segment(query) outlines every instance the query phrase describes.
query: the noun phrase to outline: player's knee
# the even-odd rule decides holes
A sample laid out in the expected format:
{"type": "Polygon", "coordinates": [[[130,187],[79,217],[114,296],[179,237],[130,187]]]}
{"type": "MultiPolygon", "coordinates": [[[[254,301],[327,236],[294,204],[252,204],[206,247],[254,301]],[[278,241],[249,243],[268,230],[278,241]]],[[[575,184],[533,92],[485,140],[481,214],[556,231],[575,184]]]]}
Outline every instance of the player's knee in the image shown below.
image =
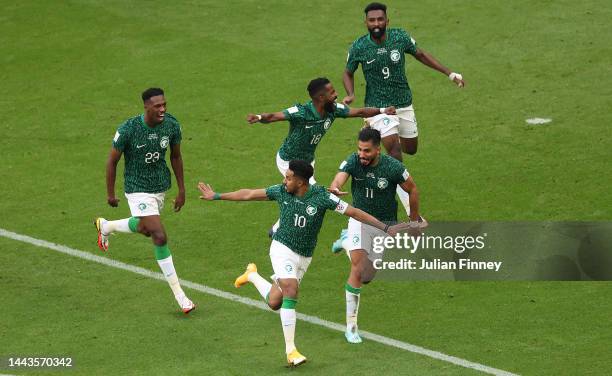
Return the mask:
{"type": "Polygon", "coordinates": [[[292,285],[287,285],[282,288],[283,298],[290,298],[294,299],[297,298],[297,287],[292,285]]]}
{"type": "Polygon", "coordinates": [[[366,284],[366,285],[370,283],[372,281],[370,280],[363,280],[362,278],[361,282],[362,284],[366,284]]]}
{"type": "Polygon", "coordinates": [[[407,154],[411,155],[415,155],[417,153],[418,145],[416,144],[409,144],[407,145],[403,145],[403,151],[407,154]]]}
{"type": "Polygon", "coordinates": [[[268,302],[268,306],[273,310],[276,311],[280,309],[282,305],[282,301],[277,301],[279,302],[268,302]]]}
{"type": "Polygon", "coordinates": [[[167,242],[167,236],[163,230],[157,230],[152,232],[151,231],[151,235],[155,244],[158,245],[165,245],[167,242]]]}
{"type": "Polygon", "coordinates": [[[401,147],[400,148],[398,144],[398,147],[395,147],[390,150],[389,151],[389,156],[390,156],[399,161],[401,161],[403,160],[401,147]]]}

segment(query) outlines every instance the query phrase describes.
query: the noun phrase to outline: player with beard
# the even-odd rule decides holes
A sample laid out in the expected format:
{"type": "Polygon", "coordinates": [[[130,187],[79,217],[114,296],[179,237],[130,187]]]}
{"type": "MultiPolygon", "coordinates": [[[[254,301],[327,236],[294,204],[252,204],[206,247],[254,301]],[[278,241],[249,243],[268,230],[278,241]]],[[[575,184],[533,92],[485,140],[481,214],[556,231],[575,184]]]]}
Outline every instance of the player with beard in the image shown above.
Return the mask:
{"type": "MultiPolygon", "coordinates": [[[[401,162],[380,152],[381,137],[379,131],[367,126],[361,130],[358,137],[358,152],[351,155],[340,165],[339,170],[329,188],[330,192],[340,196],[348,193],[340,191],[346,182],[351,176],[351,190],[354,206],[388,224],[396,223],[397,219],[396,189],[399,188],[410,194],[410,227],[421,228],[427,225],[419,215],[419,196],[417,188],[412,178],[401,162]]],[[[349,343],[358,343],[362,342],[357,329],[357,317],[362,284],[370,282],[374,276],[373,262],[383,255],[373,252],[373,242],[375,237],[385,237],[385,233],[370,225],[349,219],[348,234],[341,247],[347,250],[351,263],[351,271],[345,286],[347,328],[344,335],[349,343]]]]}
{"type": "MultiPolygon", "coordinates": [[[[402,162],[402,152],[413,155],[417,152],[418,140],[417,124],[412,104],[412,95],[405,71],[405,54],[409,54],[423,64],[444,74],[459,87],[463,87],[465,83],[461,75],[453,72],[437,61],[433,56],[417,46],[416,42],[407,31],[399,28],[388,28],[387,7],[383,4],[374,2],[365,7],[365,24],[369,33],[354,41],[349,51],[343,81],[347,95],[342,102],[348,105],[355,100],[354,81],[354,73],[361,64],[366,84],[365,105],[371,107],[381,107],[394,106],[397,110],[397,116],[379,115],[365,119],[370,125],[381,132],[382,142],[389,155],[402,162]]],[[[409,215],[408,197],[403,190],[398,189],[397,194],[409,215]]]]}
{"type": "MultiPolygon", "coordinates": [[[[251,124],[259,122],[268,123],[286,120],[289,124],[289,132],[278,152],[276,158],[277,167],[283,176],[286,174],[290,160],[304,160],[314,166],[316,148],[337,117],[345,118],[350,117],[372,117],[379,114],[394,115],[396,109],[392,106],[381,108],[352,108],[340,103],[335,103],[338,95],[330,81],[326,78],[317,78],[310,81],[307,90],[312,100],[304,104],[297,104],[281,112],[253,114],[247,114],[247,121],[251,124]]],[[[270,237],[278,229],[278,220],[270,232],[270,237]]],[[[310,184],[315,184],[314,175],[310,180],[310,184]]]]}

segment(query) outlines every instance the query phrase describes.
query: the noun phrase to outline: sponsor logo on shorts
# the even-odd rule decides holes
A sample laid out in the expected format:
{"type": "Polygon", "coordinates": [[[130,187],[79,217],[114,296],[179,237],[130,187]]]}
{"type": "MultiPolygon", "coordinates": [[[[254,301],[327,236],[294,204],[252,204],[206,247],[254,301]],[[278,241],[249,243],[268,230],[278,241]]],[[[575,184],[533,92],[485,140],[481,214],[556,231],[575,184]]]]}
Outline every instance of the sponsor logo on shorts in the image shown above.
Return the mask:
{"type": "Polygon", "coordinates": [[[138,206],[139,210],[143,211],[147,208],[147,204],[145,203],[140,203],[138,206]]]}
{"type": "Polygon", "coordinates": [[[383,125],[385,126],[389,125],[390,121],[391,120],[387,117],[386,117],[381,121],[383,121],[383,125]]]}
{"type": "Polygon", "coordinates": [[[160,141],[160,147],[164,149],[166,149],[168,147],[169,143],[169,137],[167,136],[163,136],[160,141]]]}
{"type": "Polygon", "coordinates": [[[388,182],[386,178],[379,178],[377,185],[379,189],[384,189],[388,187],[388,182]]]}
{"type": "Polygon", "coordinates": [[[312,216],[317,213],[317,208],[309,205],[306,209],[306,213],[311,216],[312,216]]]}
{"type": "Polygon", "coordinates": [[[293,270],[293,268],[291,264],[287,264],[286,263],[285,268],[288,273],[291,273],[293,270]]]}
{"type": "Polygon", "coordinates": [[[356,245],[359,243],[360,239],[361,238],[357,235],[356,234],[353,238],[353,244],[356,245]]]}

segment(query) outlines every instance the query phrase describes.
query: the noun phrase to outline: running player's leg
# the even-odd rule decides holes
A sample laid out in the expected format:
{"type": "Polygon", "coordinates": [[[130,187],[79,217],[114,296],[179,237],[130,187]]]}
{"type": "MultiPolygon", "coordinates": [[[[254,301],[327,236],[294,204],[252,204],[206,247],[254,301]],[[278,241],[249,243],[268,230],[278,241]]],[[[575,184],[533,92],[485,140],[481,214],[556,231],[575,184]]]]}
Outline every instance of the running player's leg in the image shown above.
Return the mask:
{"type": "Polygon", "coordinates": [[[150,236],[154,246],[154,251],[158,264],[174,295],[177,302],[184,313],[188,313],[196,307],[191,300],[187,298],[183,290],[180,285],[179,279],[174,266],[172,256],[169,248],[167,244],[167,236],[159,214],[141,217],[137,228],[139,232],[150,236]]]}
{"type": "Polygon", "coordinates": [[[269,296],[269,305],[276,308],[280,302],[280,315],[286,347],[285,351],[287,356],[287,361],[290,366],[296,366],[305,362],[306,358],[298,352],[295,345],[296,313],[295,307],[297,303],[299,282],[303,276],[309,265],[311,258],[302,256],[294,252],[280,242],[273,241],[270,248],[270,257],[274,272],[273,279],[277,281],[279,289],[271,289],[269,296]]]}

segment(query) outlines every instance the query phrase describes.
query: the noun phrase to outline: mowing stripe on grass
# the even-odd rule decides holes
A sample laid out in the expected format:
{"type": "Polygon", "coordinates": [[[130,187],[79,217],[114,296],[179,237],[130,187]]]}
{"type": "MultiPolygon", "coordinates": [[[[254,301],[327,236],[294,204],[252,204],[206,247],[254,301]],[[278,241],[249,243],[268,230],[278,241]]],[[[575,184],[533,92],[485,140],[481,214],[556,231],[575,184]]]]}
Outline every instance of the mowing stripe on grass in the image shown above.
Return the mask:
{"type": "MultiPolygon", "coordinates": [[[[132,265],[65,246],[23,235],[0,228],[0,236],[45,248],[115,268],[128,271],[165,282],[164,276],[160,273],[132,265]]],[[[497,376],[516,376],[516,374],[438,352],[370,332],[360,330],[361,337],[383,344],[457,365],[497,376]]],[[[206,286],[201,284],[181,279],[180,281],[183,286],[211,295],[261,309],[273,313],[265,303],[206,286]]],[[[332,322],[314,316],[298,313],[297,318],[303,321],[341,332],[345,332],[345,325],[332,322]]]]}

